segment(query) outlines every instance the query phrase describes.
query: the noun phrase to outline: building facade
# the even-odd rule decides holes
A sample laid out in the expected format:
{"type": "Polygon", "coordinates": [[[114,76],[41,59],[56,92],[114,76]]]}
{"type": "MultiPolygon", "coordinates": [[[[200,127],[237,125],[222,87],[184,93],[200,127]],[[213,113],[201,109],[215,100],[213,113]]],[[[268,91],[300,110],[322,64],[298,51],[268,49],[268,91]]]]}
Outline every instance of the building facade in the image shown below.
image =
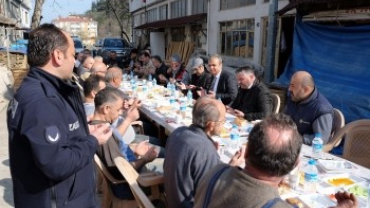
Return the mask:
{"type": "MultiPolygon", "coordinates": [[[[199,48],[205,50],[207,54],[212,54],[217,53],[223,56],[226,61],[229,59],[232,63],[235,59],[250,61],[264,65],[266,57],[267,36],[269,7],[269,0],[169,0],[165,1],[157,0],[148,0],[145,2],[141,0],[132,0],[130,6],[130,11],[133,16],[133,38],[135,43],[142,37],[153,31],[164,31],[166,38],[166,45],[171,41],[191,41],[199,48]],[[205,18],[195,21],[191,21],[193,16],[198,14],[203,14],[205,18]],[[183,16],[185,23],[178,18],[183,16]]],[[[287,0],[279,0],[279,10],[290,2],[287,0]]],[[[278,39],[280,38],[280,33],[278,39]]]]}
{"type": "Polygon", "coordinates": [[[18,39],[23,39],[23,32],[30,27],[30,20],[31,0],[0,0],[0,46],[9,46],[9,44],[14,43],[18,39]],[[8,37],[9,41],[6,41],[8,37]]]}
{"type": "Polygon", "coordinates": [[[72,36],[78,36],[82,41],[85,46],[93,46],[95,43],[97,39],[98,30],[98,26],[97,22],[87,17],[76,15],[70,15],[66,17],[59,17],[56,19],[52,21],[52,23],[66,31],[72,36]]]}

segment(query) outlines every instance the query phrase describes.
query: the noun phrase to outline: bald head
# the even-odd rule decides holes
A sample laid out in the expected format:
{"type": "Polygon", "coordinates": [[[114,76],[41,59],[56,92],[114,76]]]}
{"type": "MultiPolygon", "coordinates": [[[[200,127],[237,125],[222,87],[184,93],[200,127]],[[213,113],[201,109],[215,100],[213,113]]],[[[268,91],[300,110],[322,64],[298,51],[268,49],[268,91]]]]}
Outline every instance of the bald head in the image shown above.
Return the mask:
{"type": "Polygon", "coordinates": [[[95,56],[94,59],[95,63],[103,63],[103,57],[101,56],[95,56]]]}
{"type": "Polygon", "coordinates": [[[91,70],[92,67],[94,63],[95,62],[93,57],[90,56],[86,57],[86,58],[83,63],[83,67],[89,70],[91,70]]]}
{"type": "Polygon", "coordinates": [[[253,128],[249,135],[247,147],[246,161],[252,166],[267,175],[281,177],[287,174],[296,166],[302,143],[302,138],[298,132],[296,125],[292,119],[288,116],[283,114],[272,114],[253,128]]]}
{"type": "Polygon", "coordinates": [[[107,70],[107,66],[102,62],[95,62],[92,67],[91,69],[91,73],[101,77],[105,77],[107,70]]]}
{"type": "Polygon", "coordinates": [[[291,95],[291,99],[296,102],[301,102],[305,100],[311,95],[314,90],[315,86],[313,78],[308,72],[304,71],[298,71],[293,74],[293,75],[290,82],[289,91],[291,95]]]}
{"type": "Polygon", "coordinates": [[[122,70],[118,67],[112,67],[108,69],[105,77],[107,82],[108,82],[115,87],[120,87],[122,80],[122,70]]]}

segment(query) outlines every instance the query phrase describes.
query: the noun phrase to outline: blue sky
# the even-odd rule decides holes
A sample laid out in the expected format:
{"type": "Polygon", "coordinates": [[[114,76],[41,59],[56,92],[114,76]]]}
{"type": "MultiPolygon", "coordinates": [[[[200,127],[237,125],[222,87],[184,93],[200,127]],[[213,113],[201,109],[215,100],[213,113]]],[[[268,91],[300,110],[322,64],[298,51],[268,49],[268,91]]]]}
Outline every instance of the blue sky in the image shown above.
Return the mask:
{"type": "MultiPolygon", "coordinates": [[[[83,13],[91,8],[91,5],[94,0],[45,0],[45,2],[43,6],[42,13],[43,18],[41,23],[49,23],[54,19],[60,16],[64,17],[69,15],[70,14],[83,14],[83,13]]],[[[35,0],[31,0],[31,6],[32,10],[31,11],[30,18],[32,18],[34,5],[35,4],[35,0]]]]}

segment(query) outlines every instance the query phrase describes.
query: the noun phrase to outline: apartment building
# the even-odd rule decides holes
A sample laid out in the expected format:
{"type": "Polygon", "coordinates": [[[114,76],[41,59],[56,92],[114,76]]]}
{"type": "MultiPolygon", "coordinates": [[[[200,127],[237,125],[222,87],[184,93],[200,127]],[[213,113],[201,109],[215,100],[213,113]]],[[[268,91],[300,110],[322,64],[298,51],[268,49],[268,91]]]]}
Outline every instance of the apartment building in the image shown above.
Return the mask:
{"type": "Polygon", "coordinates": [[[90,18],[84,16],[76,15],[70,15],[66,17],[57,17],[59,18],[53,20],[52,23],[56,25],[58,27],[63,29],[71,34],[71,36],[79,36],[85,46],[93,46],[95,43],[97,39],[98,27],[98,23],[90,18]]]}

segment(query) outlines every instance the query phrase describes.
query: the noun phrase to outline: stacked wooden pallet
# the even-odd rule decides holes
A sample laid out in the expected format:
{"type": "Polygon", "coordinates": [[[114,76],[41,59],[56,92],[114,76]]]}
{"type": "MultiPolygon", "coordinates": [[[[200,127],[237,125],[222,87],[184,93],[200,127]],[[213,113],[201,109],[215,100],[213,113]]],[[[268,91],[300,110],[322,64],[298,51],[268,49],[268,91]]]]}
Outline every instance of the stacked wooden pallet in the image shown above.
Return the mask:
{"type": "Polygon", "coordinates": [[[194,43],[186,41],[184,42],[170,42],[167,48],[166,59],[166,63],[170,63],[170,59],[173,54],[177,54],[180,55],[181,59],[185,64],[188,62],[189,58],[194,51],[195,47],[194,48],[194,43]]]}
{"type": "MultiPolygon", "coordinates": [[[[21,84],[24,78],[27,74],[29,70],[29,68],[27,62],[27,55],[20,53],[9,53],[10,59],[10,69],[13,75],[14,79],[14,90],[17,90],[21,84]]],[[[0,52],[0,62],[8,66],[8,60],[7,53],[5,52],[0,52]]]]}

